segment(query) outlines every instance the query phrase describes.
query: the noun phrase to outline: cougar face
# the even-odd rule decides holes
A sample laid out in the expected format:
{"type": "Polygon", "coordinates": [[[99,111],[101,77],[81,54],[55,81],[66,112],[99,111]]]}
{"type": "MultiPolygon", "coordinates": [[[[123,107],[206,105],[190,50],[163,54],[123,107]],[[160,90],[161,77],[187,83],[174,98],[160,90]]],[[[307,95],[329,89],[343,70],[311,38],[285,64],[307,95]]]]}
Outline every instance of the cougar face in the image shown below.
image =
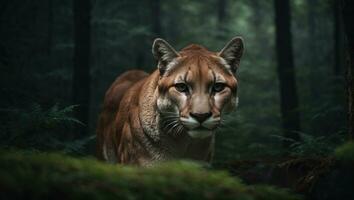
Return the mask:
{"type": "Polygon", "coordinates": [[[158,90],[159,96],[157,100],[157,108],[159,115],[160,128],[165,132],[176,136],[180,134],[186,133],[193,138],[204,138],[212,135],[214,130],[219,126],[223,114],[231,111],[236,107],[237,93],[237,81],[235,76],[235,72],[242,54],[243,46],[241,38],[233,38],[220,53],[211,52],[203,47],[196,45],[191,45],[183,49],[177,53],[169,44],[162,40],[155,41],[154,48],[154,55],[159,59],[160,79],[158,83],[158,90]]]}

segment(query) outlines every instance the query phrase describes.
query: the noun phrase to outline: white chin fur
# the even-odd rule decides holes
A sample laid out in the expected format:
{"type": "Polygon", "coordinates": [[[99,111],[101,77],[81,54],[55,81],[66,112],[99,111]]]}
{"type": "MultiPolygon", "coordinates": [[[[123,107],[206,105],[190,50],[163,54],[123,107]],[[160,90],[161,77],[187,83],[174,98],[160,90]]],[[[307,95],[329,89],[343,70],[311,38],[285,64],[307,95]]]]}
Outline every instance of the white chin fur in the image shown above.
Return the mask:
{"type": "Polygon", "coordinates": [[[202,139],[208,137],[210,137],[213,133],[212,131],[208,130],[190,130],[189,132],[188,130],[188,135],[192,138],[197,138],[202,139]]]}

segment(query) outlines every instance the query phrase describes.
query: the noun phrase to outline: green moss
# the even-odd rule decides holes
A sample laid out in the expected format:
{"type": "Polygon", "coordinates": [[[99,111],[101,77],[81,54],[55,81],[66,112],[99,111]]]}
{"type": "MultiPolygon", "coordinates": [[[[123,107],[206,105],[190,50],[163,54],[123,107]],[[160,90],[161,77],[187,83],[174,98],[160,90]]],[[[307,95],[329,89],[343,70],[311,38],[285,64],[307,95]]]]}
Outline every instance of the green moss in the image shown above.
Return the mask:
{"type": "Polygon", "coordinates": [[[338,147],[335,151],[335,155],[337,159],[345,161],[354,161],[354,142],[349,142],[347,143],[342,145],[338,147]]]}
{"type": "Polygon", "coordinates": [[[182,161],[162,164],[151,168],[141,168],[128,166],[112,165],[101,163],[92,159],[78,159],[58,154],[52,154],[44,153],[38,154],[18,152],[0,152],[0,187],[2,191],[0,194],[0,199],[56,199],[60,198],[69,199],[159,199],[238,199],[242,200],[261,199],[270,199],[274,200],[291,199],[299,199],[298,197],[290,194],[287,191],[267,186],[245,186],[238,180],[221,171],[209,171],[194,163],[182,161]]]}

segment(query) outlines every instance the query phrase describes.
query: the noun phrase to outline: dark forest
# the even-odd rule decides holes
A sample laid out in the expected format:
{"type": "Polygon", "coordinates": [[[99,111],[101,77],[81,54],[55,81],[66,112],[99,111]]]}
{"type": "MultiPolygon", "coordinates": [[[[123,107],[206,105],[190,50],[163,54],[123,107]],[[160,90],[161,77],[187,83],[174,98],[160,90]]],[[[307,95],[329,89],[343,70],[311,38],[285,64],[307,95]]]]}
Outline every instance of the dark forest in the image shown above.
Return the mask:
{"type": "MultiPolygon", "coordinates": [[[[0,2],[0,184],[0,199],[32,199],[47,198],[62,199],[300,199],[321,200],[342,199],[354,199],[354,2],[350,0],[196,0],[192,1],[134,0],[27,0],[15,1],[5,0],[0,2]],[[243,51],[239,65],[233,75],[237,80],[238,106],[229,113],[221,116],[220,125],[213,134],[215,145],[211,162],[202,162],[183,156],[146,167],[120,163],[109,163],[96,158],[100,140],[98,133],[107,98],[107,91],[118,76],[129,70],[142,70],[150,74],[157,70],[162,77],[161,66],[168,67],[173,62],[158,54],[164,52],[154,45],[165,45],[162,41],[166,41],[178,52],[190,44],[198,44],[221,56],[223,47],[234,37],[242,37],[243,51]]],[[[120,109],[135,103],[130,101],[124,105],[113,105],[120,109]]],[[[185,90],[184,85],[176,85],[180,91],[185,90]]],[[[127,89],[117,90],[124,95],[127,89]]]]}

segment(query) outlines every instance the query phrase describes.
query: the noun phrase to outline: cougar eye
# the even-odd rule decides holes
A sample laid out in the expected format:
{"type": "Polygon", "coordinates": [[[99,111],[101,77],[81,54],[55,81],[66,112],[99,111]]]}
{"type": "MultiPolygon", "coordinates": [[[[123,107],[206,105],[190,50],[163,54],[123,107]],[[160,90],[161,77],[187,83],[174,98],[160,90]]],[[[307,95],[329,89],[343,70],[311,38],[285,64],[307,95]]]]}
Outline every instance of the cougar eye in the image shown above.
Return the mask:
{"type": "Polygon", "coordinates": [[[224,90],[225,86],[226,87],[224,83],[216,83],[213,85],[213,89],[212,87],[213,92],[222,92],[220,91],[224,90]]]}
{"type": "Polygon", "coordinates": [[[187,93],[188,92],[188,88],[187,84],[183,83],[178,83],[173,86],[177,89],[176,90],[182,93],[183,91],[183,93],[187,93]]]}

